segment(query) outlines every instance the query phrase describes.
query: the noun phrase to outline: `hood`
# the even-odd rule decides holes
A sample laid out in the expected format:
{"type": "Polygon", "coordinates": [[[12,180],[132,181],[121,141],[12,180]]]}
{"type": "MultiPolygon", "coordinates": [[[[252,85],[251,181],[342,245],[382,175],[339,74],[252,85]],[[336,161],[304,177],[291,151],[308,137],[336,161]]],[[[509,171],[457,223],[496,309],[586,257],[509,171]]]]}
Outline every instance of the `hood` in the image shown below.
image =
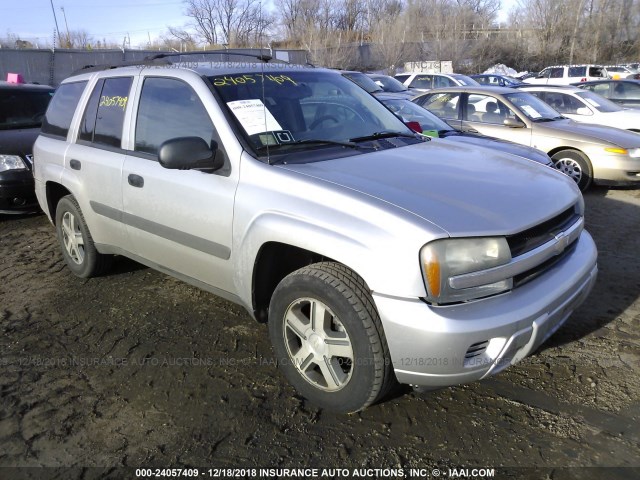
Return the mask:
{"type": "Polygon", "coordinates": [[[303,164],[280,165],[279,167],[339,185],[386,202],[439,226],[453,236],[507,235],[519,232],[547,220],[579,201],[580,193],[572,180],[557,171],[521,158],[484,148],[472,147],[442,140],[435,140],[426,143],[356,155],[339,159],[303,164]]]}
{"type": "Polygon", "coordinates": [[[616,128],[601,125],[576,122],[568,119],[539,123],[534,123],[535,126],[540,126],[572,135],[577,140],[595,142],[605,144],[612,144],[624,148],[635,148],[640,147],[640,136],[636,133],[616,128]]]}
{"type": "Polygon", "coordinates": [[[31,155],[33,150],[33,146],[41,128],[29,128],[27,129],[0,130],[0,154],[21,155],[19,156],[31,155]]]}
{"type": "Polygon", "coordinates": [[[614,112],[605,112],[600,114],[600,116],[612,125],[619,125],[619,128],[624,128],[640,130],[640,110],[628,109],[623,109],[625,110],[614,112]]]}
{"type": "Polygon", "coordinates": [[[534,148],[495,138],[466,132],[452,130],[456,133],[447,133],[444,138],[448,141],[456,142],[488,148],[515,155],[531,160],[535,161],[544,165],[552,165],[550,157],[545,153],[534,148]]]}

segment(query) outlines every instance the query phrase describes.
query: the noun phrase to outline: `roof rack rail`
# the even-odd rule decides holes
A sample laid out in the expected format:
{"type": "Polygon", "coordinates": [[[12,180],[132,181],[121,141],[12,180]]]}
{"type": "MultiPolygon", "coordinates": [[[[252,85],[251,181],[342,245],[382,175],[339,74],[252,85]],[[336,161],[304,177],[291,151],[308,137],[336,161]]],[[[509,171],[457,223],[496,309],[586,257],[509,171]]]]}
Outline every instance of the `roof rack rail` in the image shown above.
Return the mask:
{"type": "MultiPolygon", "coordinates": [[[[73,72],[72,75],[96,71],[101,71],[128,66],[142,66],[167,65],[172,64],[168,57],[176,57],[192,55],[216,55],[239,56],[253,58],[261,61],[267,63],[273,59],[272,55],[268,54],[254,54],[243,52],[236,52],[229,50],[207,50],[203,51],[177,52],[166,52],[144,57],[143,59],[117,63],[117,64],[91,65],[86,65],[73,72]]],[[[281,62],[289,65],[290,62],[280,59],[275,59],[281,62]]]]}
{"type": "MultiPolygon", "coordinates": [[[[243,52],[236,52],[228,50],[205,50],[201,51],[177,52],[162,53],[156,54],[145,58],[145,60],[155,60],[170,57],[192,55],[217,55],[240,56],[248,57],[257,59],[267,63],[273,59],[272,54],[255,54],[243,52]]],[[[284,63],[290,63],[284,60],[276,59],[284,63]]]]}

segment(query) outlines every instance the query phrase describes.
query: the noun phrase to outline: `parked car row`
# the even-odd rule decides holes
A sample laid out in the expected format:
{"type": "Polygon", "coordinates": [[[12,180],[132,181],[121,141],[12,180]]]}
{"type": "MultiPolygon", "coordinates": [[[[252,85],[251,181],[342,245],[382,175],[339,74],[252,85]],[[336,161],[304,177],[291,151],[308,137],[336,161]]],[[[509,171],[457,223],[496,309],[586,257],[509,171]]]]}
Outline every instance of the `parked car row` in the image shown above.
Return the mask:
{"type": "Polygon", "coordinates": [[[595,180],[598,184],[613,185],[640,185],[640,135],[634,132],[595,124],[577,123],[565,117],[539,98],[526,91],[501,87],[457,87],[431,91],[415,98],[415,102],[423,106],[442,118],[455,128],[508,140],[539,149],[549,154],[557,168],[571,177],[583,191],[595,180]]]}

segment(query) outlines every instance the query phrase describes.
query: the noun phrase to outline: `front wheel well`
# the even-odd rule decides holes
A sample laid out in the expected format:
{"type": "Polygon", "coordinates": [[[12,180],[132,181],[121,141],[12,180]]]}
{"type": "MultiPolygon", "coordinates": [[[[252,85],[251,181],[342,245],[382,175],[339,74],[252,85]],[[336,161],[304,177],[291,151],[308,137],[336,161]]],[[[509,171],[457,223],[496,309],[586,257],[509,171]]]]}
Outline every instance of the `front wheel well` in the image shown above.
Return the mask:
{"type": "Polygon", "coordinates": [[[255,260],[252,281],[252,303],[255,318],[260,322],[266,322],[271,298],[277,286],[284,277],[301,268],[314,263],[333,260],[315,252],[279,242],[267,242],[261,247],[255,260]]]}
{"type": "Polygon", "coordinates": [[[557,153],[562,151],[569,150],[575,151],[584,154],[582,151],[576,148],[567,146],[563,146],[561,147],[557,147],[553,149],[547,153],[549,157],[551,157],[557,153]]]}
{"type": "Polygon", "coordinates": [[[60,199],[66,196],[72,194],[67,188],[60,184],[53,182],[46,182],[46,192],[47,204],[48,212],[52,221],[55,226],[56,218],[56,210],[58,203],[60,199]]]}

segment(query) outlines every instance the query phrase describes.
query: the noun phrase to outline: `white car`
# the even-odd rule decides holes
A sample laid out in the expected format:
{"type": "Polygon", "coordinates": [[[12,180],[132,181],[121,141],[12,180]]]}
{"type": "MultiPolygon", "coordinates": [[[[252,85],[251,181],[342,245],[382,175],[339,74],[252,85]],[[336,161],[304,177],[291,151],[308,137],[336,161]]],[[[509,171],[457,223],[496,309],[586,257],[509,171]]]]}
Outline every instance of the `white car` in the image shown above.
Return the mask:
{"type": "Polygon", "coordinates": [[[452,73],[448,74],[440,73],[402,73],[394,76],[395,79],[403,83],[404,85],[418,93],[425,92],[437,88],[443,88],[459,86],[479,86],[480,84],[471,78],[465,75],[452,73]]]}
{"type": "Polygon", "coordinates": [[[576,83],[610,78],[606,68],[600,65],[560,65],[558,66],[551,66],[544,69],[536,76],[523,80],[523,83],[547,85],[568,85],[576,83]]]}
{"type": "Polygon", "coordinates": [[[616,79],[626,79],[624,78],[638,79],[640,76],[639,71],[631,67],[622,65],[618,65],[616,66],[607,66],[606,69],[610,78],[616,79]]]}
{"type": "Polygon", "coordinates": [[[518,89],[535,95],[564,116],[578,122],[598,124],[632,131],[640,132],[640,110],[635,109],[625,109],[605,98],[593,92],[574,87],[531,86],[518,89]]]}

